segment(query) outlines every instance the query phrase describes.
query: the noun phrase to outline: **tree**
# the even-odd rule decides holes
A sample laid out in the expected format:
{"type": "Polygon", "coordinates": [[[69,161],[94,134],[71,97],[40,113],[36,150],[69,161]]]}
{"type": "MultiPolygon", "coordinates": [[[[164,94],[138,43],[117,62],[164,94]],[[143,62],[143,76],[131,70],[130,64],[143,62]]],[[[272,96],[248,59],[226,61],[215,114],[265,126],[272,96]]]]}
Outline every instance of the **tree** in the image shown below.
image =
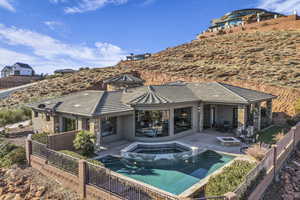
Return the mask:
{"type": "Polygon", "coordinates": [[[73,142],[74,148],[80,152],[83,156],[89,156],[94,153],[94,149],[95,135],[87,131],[86,131],[83,130],[78,133],[77,134],[75,139],[73,142]]]}

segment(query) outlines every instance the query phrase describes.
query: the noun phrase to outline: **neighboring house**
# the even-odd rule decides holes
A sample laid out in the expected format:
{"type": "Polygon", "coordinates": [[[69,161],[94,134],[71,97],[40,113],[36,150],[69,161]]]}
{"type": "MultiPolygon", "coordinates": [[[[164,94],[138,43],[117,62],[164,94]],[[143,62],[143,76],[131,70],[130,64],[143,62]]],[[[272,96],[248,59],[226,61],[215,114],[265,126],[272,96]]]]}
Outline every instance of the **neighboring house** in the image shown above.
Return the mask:
{"type": "Polygon", "coordinates": [[[33,113],[33,127],[36,132],[58,133],[75,130],[88,130],[97,135],[97,145],[122,139],[133,141],[137,141],[150,142],[171,140],[178,137],[203,131],[205,129],[216,128],[229,125],[234,130],[239,130],[237,134],[249,127],[253,127],[257,131],[261,129],[261,104],[265,101],[267,118],[270,124],[272,120],[272,100],[276,97],[270,94],[216,82],[206,83],[187,83],[180,82],[161,85],[136,87],[121,91],[83,91],[58,98],[40,102],[29,105],[32,109],[33,113]]]}
{"type": "Polygon", "coordinates": [[[126,60],[128,61],[143,60],[148,58],[152,56],[151,55],[150,53],[146,53],[144,54],[140,54],[136,55],[132,54],[130,56],[126,56],[126,60]]]}
{"type": "Polygon", "coordinates": [[[141,79],[132,75],[133,74],[121,74],[121,75],[113,77],[103,81],[104,85],[105,84],[104,88],[105,88],[109,91],[114,91],[119,90],[136,87],[141,86],[143,85],[144,81],[141,79]]]}
{"type": "Polygon", "coordinates": [[[21,63],[15,63],[14,65],[10,66],[5,66],[1,71],[1,77],[6,77],[15,75],[16,76],[34,76],[35,74],[35,73],[32,67],[27,64],[21,63]]]}
{"type": "Polygon", "coordinates": [[[70,69],[62,69],[58,70],[56,70],[55,69],[54,74],[67,74],[76,72],[76,70],[70,69]]]}
{"type": "Polygon", "coordinates": [[[212,20],[211,25],[208,30],[213,30],[211,31],[217,30],[231,26],[236,26],[248,23],[250,23],[262,21],[284,16],[285,15],[279,14],[281,13],[271,12],[263,9],[253,8],[251,9],[246,9],[236,10],[228,13],[222,17],[221,18],[212,20]]]}

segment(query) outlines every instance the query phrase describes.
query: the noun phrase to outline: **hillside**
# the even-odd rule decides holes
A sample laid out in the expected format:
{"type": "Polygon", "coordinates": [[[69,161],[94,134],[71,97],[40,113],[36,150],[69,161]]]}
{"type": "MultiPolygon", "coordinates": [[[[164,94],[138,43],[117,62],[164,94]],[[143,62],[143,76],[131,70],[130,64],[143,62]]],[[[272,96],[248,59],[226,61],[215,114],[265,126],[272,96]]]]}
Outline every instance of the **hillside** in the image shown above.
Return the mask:
{"type": "Polygon", "coordinates": [[[84,70],[71,75],[40,81],[40,84],[17,92],[9,98],[0,101],[0,107],[31,101],[43,97],[60,95],[91,88],[100,88],[103,79],[121,73],[132,71],[138,71],[146,81],[146,84],[158,84],[170,81],[180,80],[191,81],[221,81],[244,87],[256,89],[280,96],[274,103],[274,110],[277,112],[285,112],[291,115],[294,114],[294,103],[300,96],[300,31],[293,31],[288,31],[255,32],[245,33],[236,33],[198,40],[175,47],[162,51],[145,60],[139,61],[124,61],[113,67],[98,69],[84,70]]]}

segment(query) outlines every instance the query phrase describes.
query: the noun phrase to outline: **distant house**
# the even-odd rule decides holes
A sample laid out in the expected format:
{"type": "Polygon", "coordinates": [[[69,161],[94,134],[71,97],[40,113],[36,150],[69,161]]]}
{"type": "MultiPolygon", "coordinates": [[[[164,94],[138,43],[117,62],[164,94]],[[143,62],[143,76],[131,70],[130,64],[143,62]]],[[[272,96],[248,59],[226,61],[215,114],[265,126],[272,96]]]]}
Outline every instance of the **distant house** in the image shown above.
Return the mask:
{"type": "Polygon", "coordinates": [[[21,63],[15,63],[14,65],[10,66],[5,66],[1,71],[1,77],[5,77],[12,76],[34,76],[35,74],[35,72],[32,67],[27,64],[21,63]]]}
{"type": "Polygon", "coordinates": [[[126,56],[126,60],[129,61],[139,60],[143,60],[152,56],[151,55],[150,53],[144,53],[146,54],[141,54],[137,55],[131,54],[130,56],[126,56]]]}
{"type": "Polygon", "coordinates": [[[54,74],[65,74],[72,73],[76,72],[76,70],[70,69],[59,69],[61,70],[56,70],[55,69],[54,74]]]}

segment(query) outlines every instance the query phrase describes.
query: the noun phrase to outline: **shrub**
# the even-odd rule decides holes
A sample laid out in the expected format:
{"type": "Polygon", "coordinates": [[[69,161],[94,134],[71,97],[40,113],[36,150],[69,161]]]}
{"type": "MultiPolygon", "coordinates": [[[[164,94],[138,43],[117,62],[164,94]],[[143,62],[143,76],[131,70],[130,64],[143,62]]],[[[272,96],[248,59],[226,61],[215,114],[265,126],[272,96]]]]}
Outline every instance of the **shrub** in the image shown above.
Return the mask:
{"type": "Polygon", "coordinates": [[[81,155],[85,156],[89,156],[94,153],[94,149],[95,135],[87,131],[83,131],[83,130],[77,134],[75,139],[73,142],[74,146],[76,150],[80,151],[81,155]]]}
{"type": "Polygon", "coordinates": [[[23,107],[18,108],[10,109],[5,108],[0,110],[0,126],[4,126],[10,124],[19,122],[31,119],[31,110],[27,108],[23,107]]]}
{"type": "Polygon", "coordinates": [[[255,164],[250,162],[241,160],[238,160],[233,162],[230,166],[224,168],[222,172],[209,178],[208,182],[205,189],[205,195],[206,197],[213,196],[219,196],[223,195],[228,192],[232,192],[244,181],[246,176],[250,171],[252,169],[255,167],[255,164]]]}
{"type": "Polygon", "coordinates": [[[267,151],[267,149],[262,147],[258,144],[255,144],[253,145],[246,150],[246,154],[254,158],[258,161],[261,161],[264,157],[267,151]]]}
{"type": "Polygon", "coordinates": [[[31,138],[33,139],[31,140],[34,140],[38,142],[43,144],[47,144],[47,138],[48,134],[44,132],[43,133],[39,133],[33,134],[31,138]]]}
{"type": "Polygon", "coordinates": [[[290,118],[286,120],[286,123],[290,126],[295,126],[297,124],[297,120],[292,118],[290,118]]]}
{"type": "Polygon", "coordinates": [[[0,149],[0,167],[9,167],[15,164],[16,164],[20,165],[25,163],[26,161],[26,153],[24,148],[22,147],[17,147],[17,146],[13,144],[7,143],[0,149]]]}
{"type": "Polygon", "coordinates": [[[300,115],[300,99],[298,99],[295,104],[295,109],[296,115],[300,115]]]}
{"type": "Polygon", "coordinates": [[[240,199],[248,199],[248,198],[251,194],[264,178],[266,175],[266,170],[264,167],[255,178],[255,179],[251,181],[250,185],[247,187],[246,191],[242,194],[240,199]]]}
{"type": "Polygon", "coordinates": [[[100,161],[96,160],[90,159],[82,155],[72,151],[66,150],[61,150],[60,152],[67,155],[71,156],[75,158],[86,160],[86,161],[95,165],[98,165],[103,166],[103,165],[100,161]]]}

